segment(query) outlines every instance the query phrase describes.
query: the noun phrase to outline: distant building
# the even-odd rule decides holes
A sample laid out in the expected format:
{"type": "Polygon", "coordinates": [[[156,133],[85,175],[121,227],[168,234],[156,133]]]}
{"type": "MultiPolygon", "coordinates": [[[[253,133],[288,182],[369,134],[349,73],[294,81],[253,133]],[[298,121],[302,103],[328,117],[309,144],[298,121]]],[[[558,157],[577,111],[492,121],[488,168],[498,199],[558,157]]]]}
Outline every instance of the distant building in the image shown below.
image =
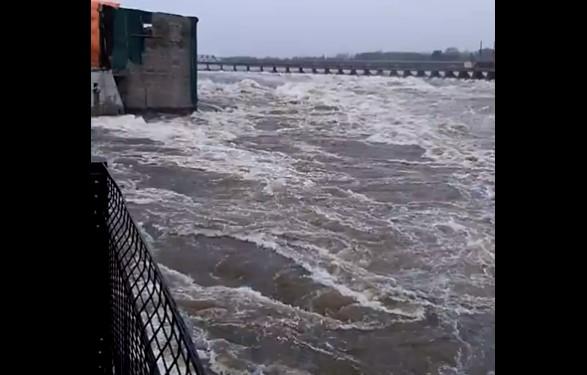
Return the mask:
{"type": "Polygon", "coordinates": [[[340,53],[335,56],[336,61],[337,60],[349,60],[353,58],[353,56],[351,54],[347,53],[340,53]]]}
{"type": "Polygon", "coordinates": [[[477,60],[486,62],[489,61],[493,61],[494,59],[495,53],[494,49],[490,48],[486,48],[481,50],[476,54],[476,56],[477,60]]]}

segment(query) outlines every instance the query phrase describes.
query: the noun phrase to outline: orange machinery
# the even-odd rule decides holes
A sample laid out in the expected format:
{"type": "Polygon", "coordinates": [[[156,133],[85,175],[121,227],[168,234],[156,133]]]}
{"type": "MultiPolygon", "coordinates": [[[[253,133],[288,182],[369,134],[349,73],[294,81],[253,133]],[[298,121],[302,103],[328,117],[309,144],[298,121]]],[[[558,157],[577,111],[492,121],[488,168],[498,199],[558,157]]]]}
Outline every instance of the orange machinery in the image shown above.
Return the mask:
{"type": "Polygon", "coordinates": [[[96,69],[100,68],[100,45],[101,47],[100,38],[100,13],[103,5],[119,8],[120,4],[111,1],[103,0],[91,0],[91,68],[96,69]]]}

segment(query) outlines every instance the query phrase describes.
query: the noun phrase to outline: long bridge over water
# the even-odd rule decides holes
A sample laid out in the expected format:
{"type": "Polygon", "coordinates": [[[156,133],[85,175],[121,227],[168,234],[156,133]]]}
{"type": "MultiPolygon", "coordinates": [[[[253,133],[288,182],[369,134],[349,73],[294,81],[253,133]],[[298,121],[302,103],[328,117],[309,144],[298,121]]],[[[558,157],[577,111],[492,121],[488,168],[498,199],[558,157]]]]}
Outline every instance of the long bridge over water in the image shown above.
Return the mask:
{"type": "Polygon", "coordinates": [[[476,63],[427,61],[359,61],[347,60],[343,61],[331,60],[297,60],[287,61],[266,59],[268,60],[257,60],[198,62],[198,70],[205,71],[248,71],[282,73],[344,74],[351,75],[374,75],[396,77],[406,77],[413,76],[427,78],[446,78],[495,80],[495,63],[476,63]]]}

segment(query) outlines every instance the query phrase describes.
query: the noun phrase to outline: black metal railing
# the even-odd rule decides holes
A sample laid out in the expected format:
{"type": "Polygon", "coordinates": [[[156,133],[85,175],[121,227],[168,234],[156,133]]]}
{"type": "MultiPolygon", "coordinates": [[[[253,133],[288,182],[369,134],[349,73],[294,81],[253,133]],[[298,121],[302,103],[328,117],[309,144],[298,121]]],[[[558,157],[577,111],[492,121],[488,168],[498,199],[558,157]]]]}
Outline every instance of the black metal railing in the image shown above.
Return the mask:
{"type": "Polygon", "coordinates": [[[102,374],[155,374],[200,375],[204,372],[189,334],[158,267],[153,259],[127,209],[121,191],[110,175],[104,163],[92,163],[90,173],[91,198],[93,220],[94,250],[100,252],[98,259],[103,272],[101,296],[103,303],[101,312],[104,317],[98,341],[98,361],[102,374]]]}

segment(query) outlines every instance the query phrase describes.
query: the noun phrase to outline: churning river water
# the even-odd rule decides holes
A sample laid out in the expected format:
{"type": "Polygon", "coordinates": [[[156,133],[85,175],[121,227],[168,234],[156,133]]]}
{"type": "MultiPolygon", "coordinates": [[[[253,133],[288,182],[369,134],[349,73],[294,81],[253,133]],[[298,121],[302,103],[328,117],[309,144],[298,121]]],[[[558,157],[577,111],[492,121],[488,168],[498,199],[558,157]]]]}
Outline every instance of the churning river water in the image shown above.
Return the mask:
{"type": "Polygon", "coordinates": [[[107,161],[177,301],[187,317],[199,353],[211,374],[493,374],[495,363],[495,83],[483,81],[293,74],[213,72],[199,74],[199,95],[203,110],[190,116],[145,118],[130,116],[93,118],[92,123],[93,156],[107,161]]]}

